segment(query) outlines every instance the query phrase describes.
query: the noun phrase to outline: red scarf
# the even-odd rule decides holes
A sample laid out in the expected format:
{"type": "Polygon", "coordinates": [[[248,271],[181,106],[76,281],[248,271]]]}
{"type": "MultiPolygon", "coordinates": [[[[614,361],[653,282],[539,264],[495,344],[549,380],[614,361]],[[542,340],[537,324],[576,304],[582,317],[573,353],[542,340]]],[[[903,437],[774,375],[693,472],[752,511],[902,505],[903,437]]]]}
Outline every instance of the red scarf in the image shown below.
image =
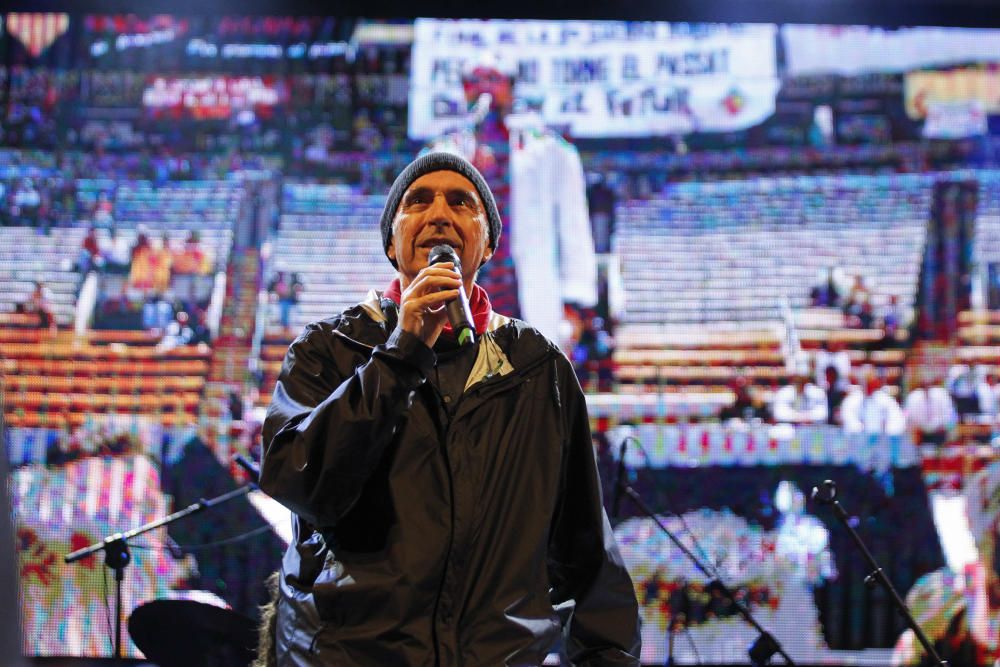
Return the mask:
{"type": "MultiPolygon", "coordinates": [[[[469,301],[471,311],[476,332],[480,335],[486,332],[492,313],[492,306],[485,289],[474,283],[469,301]]],[[[382,296],[399,305],[401,301],[401,289],[400,282],[397,277],[391,283],[382,296]]],[[[450,333],[452,329],[450,322],[446,322],[444,330],[450,333]]]]}

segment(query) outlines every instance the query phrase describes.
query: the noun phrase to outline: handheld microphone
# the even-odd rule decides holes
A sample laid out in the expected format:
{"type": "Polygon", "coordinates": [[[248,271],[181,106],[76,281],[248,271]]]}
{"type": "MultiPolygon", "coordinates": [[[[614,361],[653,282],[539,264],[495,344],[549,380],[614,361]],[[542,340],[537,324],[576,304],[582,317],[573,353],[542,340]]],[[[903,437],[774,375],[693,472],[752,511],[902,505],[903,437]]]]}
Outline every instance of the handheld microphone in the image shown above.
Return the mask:
{"type": "Polygon", "coordinates": [[[621,499],[624,492],[625,462],[625,457],[627,449],[628,437],[622,440],[619,450],[619,458],[616,472],[612,505],[611,519],[616,520],[618,516],[620,507],[621,499]]]}
{"type": "MultiPolygon", "coordinates": [[[[460,284],[458,297],[448,302],[446,306],[449,321],[461,346],[475,344],[475,329],[467,295],[464,289],[464,285],[460,284]]],[[[445,262],[453,263],[457,272],[461,274],[461,262],[455,250],[450,245],[442,244],[433,247],[430,252],[428,258],[429,265],[445,262]]]]}

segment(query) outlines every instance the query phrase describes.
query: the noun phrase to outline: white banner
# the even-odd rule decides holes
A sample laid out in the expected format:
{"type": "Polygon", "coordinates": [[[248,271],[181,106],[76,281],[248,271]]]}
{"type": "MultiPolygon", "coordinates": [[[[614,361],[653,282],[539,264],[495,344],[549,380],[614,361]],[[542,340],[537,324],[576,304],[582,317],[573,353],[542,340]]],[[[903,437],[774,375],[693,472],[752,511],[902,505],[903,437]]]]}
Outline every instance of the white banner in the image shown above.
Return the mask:
{"type": "Polygon", "coordinates": [[[760,123],[772,114],[779,84],[775,59],[776,26],[772,24],[738,25],[695,25],[662,23],[452,20],[420,19],[416,20],[411,63],[409,133],[412,138],[427,139],[463,126],[468,106],[462,87],[462,72],[479,64],[491,64],[515,77],[515,97],[525,107],[539,111],[547,124],[567,129],[573,137],[623,137],[738,130],[760,123]]]}
{"type": "Polygon", "coordinates": [[[876,27],[860,26],[801,25],[785,24],[781,30],[785,53],[787,76],[823,74],[837,74],[850,76],[874,72],[903,72],[919,68],[979,62],[1000,62],[1000,30],[959,28],[920,27],[892,30],[876,27]]]}

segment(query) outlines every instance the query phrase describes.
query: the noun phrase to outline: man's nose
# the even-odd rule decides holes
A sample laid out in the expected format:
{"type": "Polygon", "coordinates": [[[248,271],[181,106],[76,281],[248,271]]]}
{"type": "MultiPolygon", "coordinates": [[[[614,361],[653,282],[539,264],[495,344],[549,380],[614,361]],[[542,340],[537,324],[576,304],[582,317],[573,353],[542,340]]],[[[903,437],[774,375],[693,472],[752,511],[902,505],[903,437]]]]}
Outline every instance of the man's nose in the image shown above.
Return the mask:
{"type": "Polygon", "coordinates": [[[431,204],[426,211],[428,223],[437,226],[449,226],[452,224],[453,212],[448,204],[446,197],[442,194],[437,194],[433,199],[431,204]]]}

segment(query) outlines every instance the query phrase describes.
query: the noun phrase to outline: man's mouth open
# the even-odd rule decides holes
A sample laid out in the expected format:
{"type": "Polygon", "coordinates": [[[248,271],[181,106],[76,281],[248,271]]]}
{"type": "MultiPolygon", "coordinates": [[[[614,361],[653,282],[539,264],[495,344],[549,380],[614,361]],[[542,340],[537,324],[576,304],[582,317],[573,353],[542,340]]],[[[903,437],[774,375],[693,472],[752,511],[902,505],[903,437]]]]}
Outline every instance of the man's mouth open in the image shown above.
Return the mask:
{"type": "Polygon", "coordinates": [[[458,242],[448,239],[431,239],[420,243],[418,247],[430,250],[434,247],[440,245],[447,245],[453,248],[456,252],[460,252],[461,246],[458,242]]]}

